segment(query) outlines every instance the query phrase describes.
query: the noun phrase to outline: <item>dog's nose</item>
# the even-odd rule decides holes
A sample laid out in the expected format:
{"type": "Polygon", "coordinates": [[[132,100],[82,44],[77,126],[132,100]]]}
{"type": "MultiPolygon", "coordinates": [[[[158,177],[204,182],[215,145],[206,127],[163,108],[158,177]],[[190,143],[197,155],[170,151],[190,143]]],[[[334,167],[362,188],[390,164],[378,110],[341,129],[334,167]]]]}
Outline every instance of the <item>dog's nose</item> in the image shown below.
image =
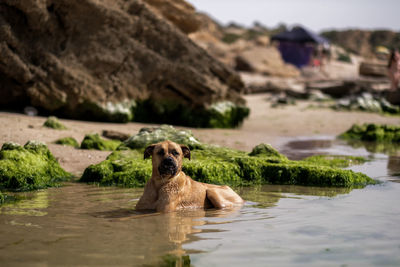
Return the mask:
{"type": "Polygon", "coordinates": [[[165,165],[170,165],[168,166],[173,165],[175,164],[173,157],[172,159],[172,157],[168,157],[164,159],[163,162],[165,165]]]}

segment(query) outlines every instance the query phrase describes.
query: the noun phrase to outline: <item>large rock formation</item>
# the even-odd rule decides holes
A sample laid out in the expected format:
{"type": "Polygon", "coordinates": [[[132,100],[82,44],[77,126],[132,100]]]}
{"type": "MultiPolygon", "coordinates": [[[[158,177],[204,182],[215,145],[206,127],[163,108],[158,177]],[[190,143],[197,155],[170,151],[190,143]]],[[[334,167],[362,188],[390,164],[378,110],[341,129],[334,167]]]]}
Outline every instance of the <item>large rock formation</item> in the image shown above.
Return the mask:
{"type": "MultiPolygon", "coordinates": [[[[137,112],[139,120],[146,120],[146,114],[152,113],[156,117],[167,109],[170,113],[163,117],[168,117],[172,110],[185,107],[185,112],[206,110],[214,104],[225,100],[240,106],[245,104],[241,94],[244,86],[238,75],[210,56],[202,49],[196,45],[179,29],[160,15],[170,8],[174,8],[174,1],[149,1],[152,7],[140,0],[118,0],[114,1],[100,0],[2,0],[0,6],[0,106],[5,107],[32,105],[43,110],[72,118],[93,119],[116,121],[129,121],[137,112]],[[153,10],[161,2],[171,2],[157,12],[153,10]],[[162,103],[161,110],[152,111],[158,107],[157,103],[162,103]]],[[[168,18],[179,26],[181,20],[187,25],[181,29],[187,32],[194,30],[196,23],[179,15],[185,12],[181,9],[177,16],[168,18]]],[[[182,117],[178,122],[182,124],[188,124],[182,117]]],[[[245,116],[246,112],[233,112],[245,116]]],[[[232,121],[241,121],[242,117],[232,121]]],[[[202,126],[209,126],[204,121],[202,126]]]]}

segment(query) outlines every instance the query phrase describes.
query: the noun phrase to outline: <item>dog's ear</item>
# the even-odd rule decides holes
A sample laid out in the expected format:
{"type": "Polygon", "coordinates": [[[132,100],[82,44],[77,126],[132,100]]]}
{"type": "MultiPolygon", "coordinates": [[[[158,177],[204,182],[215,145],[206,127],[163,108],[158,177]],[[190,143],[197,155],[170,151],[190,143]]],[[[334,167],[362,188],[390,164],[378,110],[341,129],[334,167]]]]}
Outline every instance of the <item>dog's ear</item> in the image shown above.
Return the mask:
{"type": "Polygon", "coordinates": [[[180,145],[181,149],[182,149],[183,155],[184,158],[188,158],[189,160],[191,159],[191,155],[190,150],[186,145],[180,145]]]}
{"type": "Polygon", "coordinates": [[[150,157],[151,156],[152,156],[154,149],[156,145],[155,144],[151,144],[153,145],[149,145],[145,150],[144,153],[144,159],[146,159],[150,157]]]}

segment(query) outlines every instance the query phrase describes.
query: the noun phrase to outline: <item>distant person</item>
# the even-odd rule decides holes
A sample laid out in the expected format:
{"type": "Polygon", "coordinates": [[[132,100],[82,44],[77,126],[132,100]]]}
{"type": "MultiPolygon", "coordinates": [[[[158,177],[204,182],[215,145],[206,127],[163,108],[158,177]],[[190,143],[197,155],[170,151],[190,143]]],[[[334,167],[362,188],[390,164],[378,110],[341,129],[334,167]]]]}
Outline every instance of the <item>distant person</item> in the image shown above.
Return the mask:
{"type": "Polygon", "coordinates": [[[394,91],[398,89],[398,87],[400,79],[400,55],[398,51],[394,49],[391,52],[389,59],[388,66],[388,71],[389,77],[391,81],[391,90],[394,91]]]}

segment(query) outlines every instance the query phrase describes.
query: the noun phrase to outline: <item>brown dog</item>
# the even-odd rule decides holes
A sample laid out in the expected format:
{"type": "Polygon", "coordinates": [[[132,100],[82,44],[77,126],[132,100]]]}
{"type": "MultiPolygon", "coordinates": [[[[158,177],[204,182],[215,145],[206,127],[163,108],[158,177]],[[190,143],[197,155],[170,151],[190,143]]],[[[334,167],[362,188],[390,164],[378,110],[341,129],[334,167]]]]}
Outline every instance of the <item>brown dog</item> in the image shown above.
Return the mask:
{"type": "Polygon", "coordinates": [[[169,212],[185,208],[227,208],[243,204],[243,199],[229,187],[202,183],[194,181],[182,171],[182,163],[184,156],[190,160],[190,151],[188,147],[184,145],[179,145],[170,141],[164,141],[147,147],[144,153],[144,158],[152,157],[152,165],[153,167],[151,179],[147,182],[142,196],[136,206],[136,210],[156,210],[160,212],[169,212]]]}

